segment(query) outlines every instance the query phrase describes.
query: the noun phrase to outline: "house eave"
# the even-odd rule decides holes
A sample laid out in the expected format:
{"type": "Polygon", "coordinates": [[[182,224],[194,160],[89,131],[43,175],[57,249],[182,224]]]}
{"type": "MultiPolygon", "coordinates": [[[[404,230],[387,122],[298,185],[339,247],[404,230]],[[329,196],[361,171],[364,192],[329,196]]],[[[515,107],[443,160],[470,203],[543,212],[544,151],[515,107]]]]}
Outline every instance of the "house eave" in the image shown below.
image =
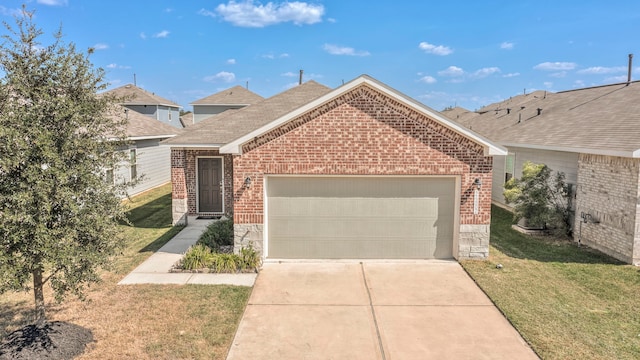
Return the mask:
{"type": "Polygon", "coordinates": [[[218,150],[224,144],[191,144],[169,143],[160,143],[160,147],[161,146],[169,147],[177,149],[202,150],[218,150]]]}
{"type": "Polygon", "coordinates": [[[577,147],[569,147],[557,146],[516,143],[502,143],[503,146],[508,147],[526,148],[540,150],[555,151],[577,153],[582,153],[608,156],[632,158],[640,158],[640,149],[632,150],[622,150],[600,149],[577,147]]]}
{"type": "Polygon", "coordinates": [[[161,135],[145,136],[135,136],[127,137],[127,140],[133,141],[142,140],[150,140],[154,139],[171,138],[176,136],[175,134],[167,135],[169,134],[165,135],[161,135]]]}
{"type": "Polygon", "coordinates": [[[253,139],[258,137],[309,111],[326,103],[332,99],[350,91],[363,84],[366,84],[392,98],[411,107],[414,110],[427,116],[447,127],[480,144],[484,147],[485,156],[506,155],[507,150],[474,132],[444,117],[433,110],[407,96],[400,93],[388,87],[366,75],[362,75],[309,103],[233,141],[219,148],[221,153],[242,154],[242,146],[253,139]]]}

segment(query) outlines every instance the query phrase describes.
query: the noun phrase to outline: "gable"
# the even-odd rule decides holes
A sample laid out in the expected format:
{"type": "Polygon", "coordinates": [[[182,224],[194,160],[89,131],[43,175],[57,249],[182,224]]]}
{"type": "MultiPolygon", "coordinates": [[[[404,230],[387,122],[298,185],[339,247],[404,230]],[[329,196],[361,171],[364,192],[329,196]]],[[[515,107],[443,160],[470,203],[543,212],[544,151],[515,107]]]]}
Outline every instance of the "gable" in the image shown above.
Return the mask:
{"type": "Polygon", "coordinates": [[[341,105],[363,96],[367,96],[372,100],[385,106],[387,110],[380,109],[376,111],[392,111],[403,116],[406,121],[418,121],[425,125],[430,120],[433,128],[437,124],[439,133],[447,134],[448,138],[458,142],[469,141],[481,147],[486,155],[506,155],[505,149],[440,115],[435,111],[378,82],[367,76],[362,76],[305,105],[221,147],[221,152],[239,154],[254,148],[272,140],[293,129],[341,105]]]}

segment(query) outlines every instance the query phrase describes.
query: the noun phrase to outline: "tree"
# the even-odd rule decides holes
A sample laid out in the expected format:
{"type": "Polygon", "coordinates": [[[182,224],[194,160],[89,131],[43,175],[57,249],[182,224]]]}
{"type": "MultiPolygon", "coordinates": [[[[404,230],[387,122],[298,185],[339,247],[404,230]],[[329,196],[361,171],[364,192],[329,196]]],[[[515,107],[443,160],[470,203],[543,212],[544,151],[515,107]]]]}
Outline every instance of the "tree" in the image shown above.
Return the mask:
{"type": "Polygon", "coordinates": [[[520,179],[512,178],[504,184],[504,195],[506,202],[514,204],[514,221],[517,222],[522,219],[526,220],[528,226],[554,230],[557,235],[571,235],[571,185],[566,183],[564,173],[557,171],[552,178],[552,170],[544,164],[536,164],[528,161],[523,164],[522,176],[520,179]]]}
{"type": "Polygon", "coordinates": [[[104,179],[105,169],[114,167],[121,159],[118,150],[123,146],[126,119],[112,112],[114,99],[97,94],[106,87],[103,69],[94,69],[89,59],[91,48],[85,55],[76,51],[75,45],[63,42],[61,32],[56,33],[50,45],[44,46],[38,41],[44,32],[33,24],[33,14],[23,7],[23,16],[16,17],[16,27],[4,24],[8,31],[0,47],[0,102],[0,292],[28,290],[32,281],[35,300],[36,323],[42,327],[46,322],[43,286],[49,283],[58,302],[70,293],[82,297],[88,285],[99,280],[98,270],[108,264],[124,242],[117,223],[126,219],[119,195],[128,184],[110,185],[104,179]]]}

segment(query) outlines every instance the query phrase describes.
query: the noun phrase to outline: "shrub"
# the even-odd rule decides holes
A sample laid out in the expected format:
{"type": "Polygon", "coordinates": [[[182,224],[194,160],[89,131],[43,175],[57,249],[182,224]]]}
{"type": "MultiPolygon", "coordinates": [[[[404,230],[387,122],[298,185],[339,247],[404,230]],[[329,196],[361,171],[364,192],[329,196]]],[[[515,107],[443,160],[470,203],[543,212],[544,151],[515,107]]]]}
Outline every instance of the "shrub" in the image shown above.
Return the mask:
{"type": "Polygon", "coordinates": [[[257,271],[261,264],[261,257],[250,244],[248,247],[242,247],[239,254],[240,260],[240,268],[244,271],[252,270],[257,272],[257,271]]]}
{"type": "Polygon", "coordinates": [[[181,262],[181,268],[188,270],[192,270],[206,268],[210,267],[213,260],[213,255],[214,255],[209,247],[199,244],[201,245],[196,244],[196,245],[190,248],[185,254],[181,262]]]}
{"type": "Polygon", "coordinates": [[[223,254],[219,253],[214,255],[214,259],[213,263],[211,267],[212,270],[218,273],[233,273],[237,272],[240,265],[240,257],[235,254],[223,254]]]}
{"type": "Polygon", "coordinates": [[[199,238],[196,244],[201,244],[207,246],[216,252],[220,247],[220,246],[233,245],[234,232],[233,227],[233,220],[230,218],[229,218],[216,221],[210,224],[199,238]]]}
{"type": "Polygon", "coordinates": [[[514,223],[524,218],[530,226],[553,230],[558,235],[571,235],[571,185],[566,183],[564,173],[558,171],[552,179],[552,170],[544,164],[536,164],[528,161],[523,164],[522,177],[518,179],[512,178],[504,184],[504,195],[506,202],[514,204],[514,223]]]}
{"type": "Polygon", "coordinates": [[[240,250],[240,254],[225,254],[212,252],[210,248],[202,244],[198,244],[193,246],[187,251],[178,267],[187,270],[209,269],[214,272],[221,273],[252,272],[256,272],[261,264],[261,259],[259,254],[254,250],[252,246],[244,247],[240,250]]]}

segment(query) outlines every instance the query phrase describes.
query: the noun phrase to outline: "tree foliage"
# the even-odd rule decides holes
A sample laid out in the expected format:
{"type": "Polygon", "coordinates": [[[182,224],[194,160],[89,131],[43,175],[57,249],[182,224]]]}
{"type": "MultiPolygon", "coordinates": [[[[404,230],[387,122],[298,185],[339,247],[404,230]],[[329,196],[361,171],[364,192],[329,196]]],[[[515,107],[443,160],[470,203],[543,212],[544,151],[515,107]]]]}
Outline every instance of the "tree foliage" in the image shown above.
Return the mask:
{"type": "Polygon", "coordinates": [[[560,172],[552,173],[551,169],[544,164],[536,164],[528,161],[523,164],[522,175],[520,179],[512,178],[504,184],[504,196],[507,204],[514,204],[514,221],[526,220],[528,226],[554,230],[559,235],[571,236],[571,185],[566,183],[564,173],[560,172]]]}
{"type": "Polygon", "coordinates": [[[117,222],[125,220],[119,195],[128,184],[115,185],[104,182],[104,169],[114,167],[120,161],[118,149],[124,144],[125,119],[112,113],[114,99],[97,94],[106,87],[103,69],[94,69],[89,59],[91,50],[86,54],[79,53],[73,44],[63,42],[61,32],[56,33],[51,44],[44,47],[39,40],[44,33],[33,24],[33,14],[23,9],[23,16],[17,17],[15,26],[5,25],[8,31],[0,47],[0,88],[0,292],[28,290],[32,280],[36,303],[36,319],[41,325],[45,320],[43,286],[49,282],[59,302],[70,292],[81,297],[88,284],[99,280],[98,269],[109,264],[110,258],[117,253],[123,241],[117,222]]]}

